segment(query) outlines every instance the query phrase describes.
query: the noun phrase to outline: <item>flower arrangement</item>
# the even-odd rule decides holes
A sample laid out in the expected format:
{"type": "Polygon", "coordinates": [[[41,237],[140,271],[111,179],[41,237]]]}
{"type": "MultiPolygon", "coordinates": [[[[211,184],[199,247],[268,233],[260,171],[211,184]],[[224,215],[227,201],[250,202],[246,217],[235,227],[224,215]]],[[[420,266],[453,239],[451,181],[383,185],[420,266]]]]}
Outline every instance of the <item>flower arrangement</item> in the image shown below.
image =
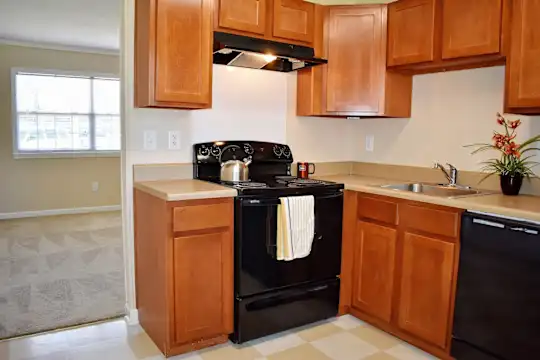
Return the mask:
{"type": "Polygon", "coordinates": [[[467,145],[467,147],[477,147],[472,153],[473,154],[488,150],[494,150],[500,152],[502,158],[498,159],[491,159],[482,163],[484,165],[482,170],[489,173],[482,180],[482,181],[491,176],[497,174],[501,176],[501,185],[505,191],[504,187],[502,183],[503,177],[512,179],[517,178],[519,183],[519,187],[521,187],[521,180],[524,178],[537,177],[531,169],[540,163],[531,160],[535,155],[530,152],[540,149],[535,144],[540,140],[540,135],[535,136],[520,144],[515,141],[517,134],[517,130],[521,124],[521,120],[510,121],[498,113],[497,116],[497,123],[505,128],[503,133],[495,131],[492,138],[493,142],[490,144],[486,143],[467,145]]]}

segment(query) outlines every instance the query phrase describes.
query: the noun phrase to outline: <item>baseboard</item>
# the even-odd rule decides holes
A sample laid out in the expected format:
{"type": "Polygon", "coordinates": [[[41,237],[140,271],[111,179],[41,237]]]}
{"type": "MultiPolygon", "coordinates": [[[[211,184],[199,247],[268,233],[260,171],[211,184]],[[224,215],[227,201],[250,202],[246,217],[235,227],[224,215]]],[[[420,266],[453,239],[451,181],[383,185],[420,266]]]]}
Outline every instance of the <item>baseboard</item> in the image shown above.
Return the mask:
{"type": "Polygon", "coordinates": [[[91,213],[104,212],[117,211],[121,210],[121,205],[107,205],[109,206],[88,207],[61,209],[42,210],[34,211],[17,212],[13,213],[0,213],[0,220],[14,219],[25,218],[37,217],[50,216],[62,215],[79,214],[91,213]]]}
{"type": "Polygon", "coordinates": [[[127,324],[127,325],[131,326],[138,325],[139,323],[138,314],[138,310],[129,308],[127,304],[126,304],[125,308],[126,312],[125,320],[127,324]]]}

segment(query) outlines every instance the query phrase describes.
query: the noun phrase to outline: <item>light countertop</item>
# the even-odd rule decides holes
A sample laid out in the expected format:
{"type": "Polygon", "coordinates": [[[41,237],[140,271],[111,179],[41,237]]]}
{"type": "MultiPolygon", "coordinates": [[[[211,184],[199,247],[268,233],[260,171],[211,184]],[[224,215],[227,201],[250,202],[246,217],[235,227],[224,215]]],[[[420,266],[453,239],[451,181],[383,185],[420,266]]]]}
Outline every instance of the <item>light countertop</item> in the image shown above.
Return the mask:
{"type": "Polygon", "coordinates": [[[345,184],[345,188],[350,190],[381,195],[429,203],[474,211],[490,213],[498,215],[523,219],[533,221],[540,222],[540,197],[524,195],[514,196],[505,196],[501,194],[494,194],[464,197],[452,199],[431,196],[409,192],[401,191],[379,187],[382,185],[406,183],[411,181],[403,181],[369,177],[356,175],[333,175],[331,176],[318,176],[317,179],[332,181],[345,184]]]}
{"type": "Polygon", "coordinates": [[[203,181],[191,179],[184,179],[182,180],[162,180],[156,181],[136,182],[134,185],[135,188],[150,194],[167,201],[174,201],[213,198],[233,197],[237,196],[237,191],[231,188],[203,181]]]}
{"type": "MultiPolygon", "coordinates": [[[[408,181],[393,180],[355,175],[332,175],[330,176],[319,176],[315,178],[346,184],[345,188],[351,190],[429,203],[463,209],[472,211],[476,211],[540,222],[540,197],[521,195],[514,197],[495,194],[465,197],[450,199],[379,187],[382,185],[397,184],[408,181]]],[[[168,180],[136,182],[134,186],[138,189],[144,191],[167,201],[174,201],[212,198],[233,197],[237,196],[237,190],[227,187],[203,181],[191,179],[183,180],[168,180]]]]}

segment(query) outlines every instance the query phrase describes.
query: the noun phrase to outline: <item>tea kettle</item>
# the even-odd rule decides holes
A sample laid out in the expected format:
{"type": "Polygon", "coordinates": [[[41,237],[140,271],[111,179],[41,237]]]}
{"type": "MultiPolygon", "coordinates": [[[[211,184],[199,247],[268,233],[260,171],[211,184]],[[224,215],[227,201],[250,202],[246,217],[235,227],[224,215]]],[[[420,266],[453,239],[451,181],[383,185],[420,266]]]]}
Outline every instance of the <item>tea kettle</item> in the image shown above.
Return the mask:
{"type": "Polygon", "coordinates": [[[244,161],[238,160],[230,160],[221,163],[221,170],[220,177],[221,181],[234,182],[240,182],[249,180],[249,166],[253,160],[250,158],[245,158],[244,161]]]}

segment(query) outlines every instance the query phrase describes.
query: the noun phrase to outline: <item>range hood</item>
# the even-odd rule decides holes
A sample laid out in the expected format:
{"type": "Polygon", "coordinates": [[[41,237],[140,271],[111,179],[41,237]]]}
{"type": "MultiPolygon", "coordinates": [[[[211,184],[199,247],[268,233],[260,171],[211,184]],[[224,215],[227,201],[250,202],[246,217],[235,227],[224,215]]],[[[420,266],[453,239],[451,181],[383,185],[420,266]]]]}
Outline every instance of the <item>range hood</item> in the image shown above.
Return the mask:
{"type": "Polygon", "coordinates": [[[290,44],[243,36],[219,32],[214,32],[214,38],[213,61],[216,64],[284,72],[290,72],[305,68],[328,63],[327,60],[314,57],[314,49],[309,47],[290,44]]]}

